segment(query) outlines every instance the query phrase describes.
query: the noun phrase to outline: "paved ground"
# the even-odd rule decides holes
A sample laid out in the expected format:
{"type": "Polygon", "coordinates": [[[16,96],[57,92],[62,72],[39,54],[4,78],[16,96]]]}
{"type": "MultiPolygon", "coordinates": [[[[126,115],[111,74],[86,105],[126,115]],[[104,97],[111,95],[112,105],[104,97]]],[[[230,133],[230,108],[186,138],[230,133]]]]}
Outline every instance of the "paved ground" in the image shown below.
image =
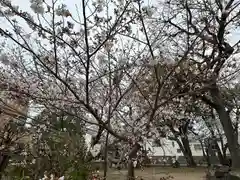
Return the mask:
{"type": "MultiPolygon", "coordinates": [[[[139,180],[141,178],[144,180],[160,180],[161,177],[165,177],[172,176],[173,178],[173,180],[201,180],[205,179],[204,177],[205,173],[205,169],[201,168],[194,168],[196,169],[188,168],[176,168],[178,169],[172,168],[167,168],[163,167],[161,168],[157,167],[159,168],[145,168],[144,171],[138,170],[135,171],[135,173],[139,180]]],[[[125,170],[118,171],[116,170],[109,170],[108,175],[108,180],[125,180],[127,171],[125,170]]]]}

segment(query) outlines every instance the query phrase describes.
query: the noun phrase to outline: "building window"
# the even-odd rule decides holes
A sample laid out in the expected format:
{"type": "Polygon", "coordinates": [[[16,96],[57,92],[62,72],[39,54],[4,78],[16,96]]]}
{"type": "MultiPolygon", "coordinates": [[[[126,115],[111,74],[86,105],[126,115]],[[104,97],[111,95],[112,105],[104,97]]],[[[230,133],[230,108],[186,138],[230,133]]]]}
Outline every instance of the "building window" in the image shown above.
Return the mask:
{"type": "Polygon", "coordinates": [[[172,141],[172,146],[175,147],[175,143],[173,142],[172,141]]]}
{"type": "Polygon", "coordinates": [[[181,153],[181,149],[177,149],[177,153],[181,153]]]}
{"type": "Polygon", "coordinates": [[[194,144],[194,150],[197,151],[202,150],[202,148],[200,144],[194,144]]]}

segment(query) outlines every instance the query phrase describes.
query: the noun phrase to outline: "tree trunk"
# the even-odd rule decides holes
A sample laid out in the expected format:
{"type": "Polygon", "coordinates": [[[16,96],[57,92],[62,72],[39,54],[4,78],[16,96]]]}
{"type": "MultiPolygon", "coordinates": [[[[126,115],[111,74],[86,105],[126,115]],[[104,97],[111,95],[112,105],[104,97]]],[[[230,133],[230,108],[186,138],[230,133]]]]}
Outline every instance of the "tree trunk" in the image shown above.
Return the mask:
{"type": "Polygon", "coordinates": [[[235,132],[233,127],[232,122],[228,113],[227,111],[226,113],[225,107],[220,107],[216,109],[216,110],[218,114],[222,125],[227,139],[228,145],[229,150],[231,155],[232,161],[232,167],[235,168],[240,168],[240,163],[239,158],[240,160],[240,154],[238,140],[237,134],[235,132]]]}
{"type": "Polygon", "coordinates": [[[133,158],[136,158],[137,154],[137,153],[141,147],[139,143],[135,143],[135,144],[128,155],[129,158],[128,163],[128,170],[127,179],[130,180],[134,180],[135,178],[134,173],[133,158]]]}
{"type": "Polygon", "coordinates": [[[10,157],[7,155],[5,155],[1,154],[0,161],[0,179],[2,179],[2,177],[3,173],[9,162],[10,157]]]}
{"type": "MultiPolygon", "coordinates": [[[[218,133],[218,134],[220,137],[220,141],[222,149],[223,150],[223,139],[222,139],[220,131],[218,127],[217,126],[215,127],[205,119],[205,123],[211,133],[212,139],[212,143],[210,145],[213,143],[216,149],[218,156],[218,157],[220,164],[224,164],[225,162],[225,157],[223,153],[221,153],[225,151],[220,151],[222,150],[221,149],[218,144],[214,130],[215,129],[217,129],[218,133]]],[[[213,108],[211,109],[212,119],[215,120],[216,120],[214,113],[213,108]]]]}
{"type": "Polygon", "coordinates": [[[108,142],[109,132],[107,132],[105,144],[104,159],[104,180],[106,180],[108,167],[108,142]]]}
{"type": "Polygon", "coordinates": [[[183,137],[181,138],[185,151],[185,156],[187,163],[188,167],[196,167],[196,164],[192,155],[192,152],[190,147],[188,138],[187,137],[183,137]]]}
{"type": "Polygon", "coordinates": [[[223,155],[226,160],[227,158],[227,153],[226,155],[228,147],[228,146],[227,142],[223,147],[223,155]]]}
{"type": "Polygon", "coordinates": [[[188,138],[186,137],[181,137],[181,142],[177,137],[176,140],[186,160],[188,168],[189,167],[196,167],[196,164],[192,155],[192,152],[190,147],[188,138]]]}
{"type": "Polygon", "coordinates": [[[209,151],[207,147],[206,152],[206,156],[207,166],[210,167],[211,165],[211,163],[209,154],[208,150],[209,151]]]}
{"type": "Polygon", "coordinates": [[[203,157],[204,157],[206,162],[207,162],[207,166],[210,167],[210,161],[208,151],[209,143],[206,149],[205,150],[204,145],[202,141],[200,139],[201,149],[202,147],[203,157]]]}
{"type": "Polygon", "coordinates": [[[221,151],[221,150],[216,140],[214,140],[215,145],[218,156],[218,157],[220,164],[224,165],[226,161],[222,152],[221,151]]]}
{"type": "Polygon", "coordinates": [[[240,157],[240,153],[239,149],[238,138],[236,133],[232,122],[228,111],[226,110],[225,105],[225,104],[222,98],[219,90],[216,84],[215,84],[211,90],[210,92],[213,99],[214,104],[213,102],[212,106],[216,111],[218,115],[224,131],[226,138],[227,138],[228,146],[231,155],[232,163],[232,168],[240,168],[240,160],[239,162],[240,157]]]}
{"type": "Polygon", "coordinates": [[[209,146],[207,150],[208,150],[208,153],[211,166],[212,165],[220,163],[219,162],[218,156],[217,158],[214,148],[213,150],[213,147],[214,141],[211,139],[209,142],[209,146]]]}
{"type": "Polygon", "coordinates": [[[134,180],[135,178],[134,169],[133,162],[130,158],[128,161],[128,169],[127,180],[134,180]]]}

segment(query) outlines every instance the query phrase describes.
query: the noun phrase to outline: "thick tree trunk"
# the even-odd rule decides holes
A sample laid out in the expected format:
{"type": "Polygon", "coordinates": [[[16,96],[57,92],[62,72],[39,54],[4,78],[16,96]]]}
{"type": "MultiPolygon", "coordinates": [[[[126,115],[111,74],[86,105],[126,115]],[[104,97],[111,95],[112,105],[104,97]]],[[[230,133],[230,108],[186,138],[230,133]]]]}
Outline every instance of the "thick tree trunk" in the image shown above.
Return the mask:
{"type": "Polygon", "coordinates": [[[223,155],[226,160],[227,158],[227,153],[226,155],[228,147],[228,143],[226,143],[223,147],[223,155]]]}
{"type": "Polygon", "coordinates": [[[211,165],[211,163],[209,153],[207,148],[206,152],[206,156],[207,166],[210,167],[211,165]]]}
{"type": "Polygon", "coordinates": [[[206,149],[205,150],[204,145],[202,141],[200,139],[201,149],[202,147],[203,157],[204,157],[206,162],[207,162],[207,166],[210,167],[211,163],[210,165],[210,161],[208,151],[209,144],[208,144],[206,149]]]}
{"type": "Polygon", "coordinates": [[[208,150],[208,153],[211,166],[212,165],[220,163],[219,162],[218,156],[217,158],[214,148],[213,150],[213,147],[214,141],[212,140],[210,141],[209,142],[209,146],[207,150],[208,150]]]}
{"type": "Polygon", "coordinates": [[[105,144],[104,159],[104,180],[106,180],[108,167],[108,142],[109,132],[107,132],[105,144]]]}
{"type": "Polygon", "coordinates": [[[10,157],[7,155],[5,155],[1,154],[0,159],[0,180],[2,179],[2,177],[3,173],[9,162],[10,157]]]}
{"type": "Polygon", "coordinates": [[[196,167],[196,164],[192,155],[192,152],[190,147],[188,138],[186,137],[182,137],[181,140],[181,142],[177,137],[176,140],[186,160],[188,168],[189,167],[196,167]]]}
{"type": "Polygon", "coordinates": [[[223,164],[221,165],[225,164],[226,160],[224,157],[223,152],[222,154],[221,149],[218,144],[216,140],[213,142],[215,142],[216,152],[217,150],[218,157],[220,164],[223,164]]]}
{"type": "Polygon", "coordinates": [[[232,167],[235,168],[240,168],[240,163],[239,158],[240,160],[240,154],[238,140],[237,134],[234,129],[234,127],[229,114],[226,109],[223,101],[219,91],[217,87],[215,85],[215,88],[211,90],[211,95],[215,104],[214,107],[218,115],[227,139],[229,151],[230,151],[232,162],[232,167]]]}
{"type": "Polygon", "coordinates": [[[234,130],[232,124],[229,114],[226,111],[224,107],[220,107],[215,110],[217,111],[222,125],[227,139],[228,145],[229,150],[231,155],[232,161],[232,167],[235,168],[240,168],[240,160],[239,162],[240,157],[240,153],[239,148],[238,139],[237,135],[234,130]]]}
{"type": "MultiPolygon", "coordinates": [[[[218,156],[218,157],[220,164],[224,164],[225,162],[225,157],[223,152],[225,151],[220,151],[222,150],[221,149],[218,144],[218,142],[216,138],[215,131],[214,133],[214,128],[211,123],[206,120],[205,119],[205,123],[211,133],[212,141],[213,142],[209,145],[213,145],[211,144],[213,143],[216,149],[218,156]]],[[[217,128],[218,133],[220,137],[220,141],[222,149],[223,150],[223,142],[220,131],[218,128],[219,127],[214,127],[217,128]]],[[[213,111],[213,107],[212,109],[212,119],[214,120],[216,119],[213,111]]]]}
{"type": "Polygon", "coordinates": [[[184,137],[181,138],[185,151],[185,156],[187,163],[188,167],[196,167],[196,164],[192,155],[192,151],[191,151],[189,142],[188,138],[184,137]]]}
{"type": "Polygon", "coordinates": [[[130,158],[128,161],[128,169],[127,180],[134,180],[135,178],[134,169],[133,162],[130,158]]]}
{"type": "Polygon", "coordinates": [[[139,143],[135,143],[135,144],[128,155],[129,158],[128,163],[128,170],[127,179],[130,180],[134,180],[135,178],[134,173],[133,158],[136,158],[137,154],[137,153],[140,149],[141,147],[139,143]]]}

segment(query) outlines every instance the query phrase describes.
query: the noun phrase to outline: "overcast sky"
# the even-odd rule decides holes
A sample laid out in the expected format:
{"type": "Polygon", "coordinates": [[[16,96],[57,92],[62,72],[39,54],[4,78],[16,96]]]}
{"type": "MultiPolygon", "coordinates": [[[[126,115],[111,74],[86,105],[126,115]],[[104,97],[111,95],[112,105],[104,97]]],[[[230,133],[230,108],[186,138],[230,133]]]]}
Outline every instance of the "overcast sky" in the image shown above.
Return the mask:
{"type": "MultiPolygon", "coordinates": [[[[63,3],[64,5],[65,3],[72,14],[72,16],[76,19],[78,19],[77,16],[76,6],[79,7],[79,13],[81,13],[81,0],[78,1],[74,0],[58,0],[59,4],[63,3]]],[[[12,0],[12,3],[19,6],[21,10],[26,11],[32,12],[32,9],[31,11],[29,0],[12,0]]],[[[231,33],[230,37],[231,44],[234,44],[240,40],[240,29],[238,29],[231,33]]],[[[149,2],[150,0],[149,1],[145,0],[145,4],[151,4],[152,2],[149,2]]],[[[153,2],[155,2],[158,0],[153,0],[153,2]]],[[[1,24],[3,23],[1,22],[0,22],[1,24]]],[[[91,2],[90,0],[89,2],[91,2]]],[[[153,3],[155,4],[157,3],[153,3]]]]}
{"type": "MultiPolygon", "coordinates": [[[[68,8],[72,14],[75,19],[78,19],[77,11],[76,10],[76,6],[78,7],[79,11],[80,14],[81,12],[81,0],[58,0],[58,3],[61,4],[61,3],[66,4],[68,8]]],[[[21,9],[25,11],[31,11],[30,6],[29,0],[12,0],[12,3],[20,6],[20,10],[21,9]]],[[[236,43],[239,39],[240,41],[240,28],[238,29],[236,29],[231,35],[231,43],[236,43]]],[[[163,0],[144,0],[144,4],[146,5],[150,5],[154,4],[155,5],[159,4],[158,2],[163,0]]],[[[47,2],[50,0],[46,0],[47,2]]],[[[89,1],[90,2],[93,0],[89,1]]]]}

